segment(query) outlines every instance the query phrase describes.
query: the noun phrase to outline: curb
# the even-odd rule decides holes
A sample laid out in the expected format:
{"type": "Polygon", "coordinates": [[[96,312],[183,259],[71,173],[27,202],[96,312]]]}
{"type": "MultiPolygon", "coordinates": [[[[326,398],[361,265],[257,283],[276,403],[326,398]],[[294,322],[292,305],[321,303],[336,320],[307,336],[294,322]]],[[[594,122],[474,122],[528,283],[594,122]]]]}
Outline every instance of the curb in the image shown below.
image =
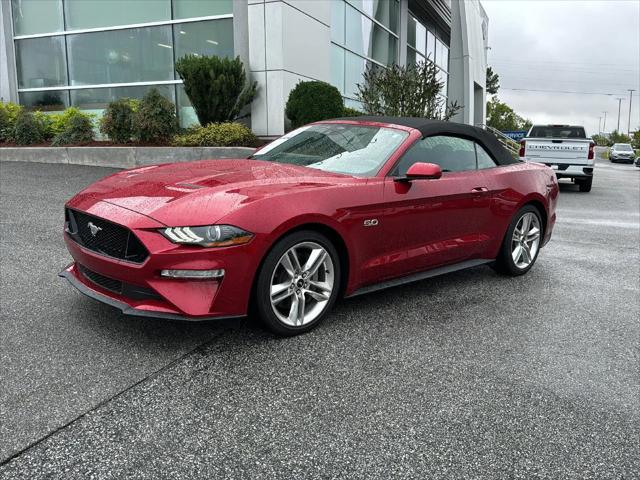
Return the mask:
{"type": "Polygon", "coordinates": [[[252,154],[256,149],[247,147],[1,147],[0,152],[0,161],[26,162],[83,165],[102,167],[110,167],[127,169],[146,165],[212,159],[245,158],[252,154]]]}

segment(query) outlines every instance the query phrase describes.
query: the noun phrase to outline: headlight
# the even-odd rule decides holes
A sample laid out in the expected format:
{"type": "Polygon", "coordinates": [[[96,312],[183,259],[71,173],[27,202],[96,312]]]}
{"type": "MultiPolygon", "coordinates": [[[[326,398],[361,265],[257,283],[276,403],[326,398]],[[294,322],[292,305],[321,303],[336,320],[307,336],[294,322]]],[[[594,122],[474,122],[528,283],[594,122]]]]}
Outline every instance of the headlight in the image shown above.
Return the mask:
{"type": "Polygon", "coordinates": [[[253,234],[236,227],[228,225],[213,225],[211,226],[185,227],[171,227],[161,230],[161,233],[172,242],[180,244],[196,245],[204,247],[220,247],[245,244],[253,238],[253,234]]]}

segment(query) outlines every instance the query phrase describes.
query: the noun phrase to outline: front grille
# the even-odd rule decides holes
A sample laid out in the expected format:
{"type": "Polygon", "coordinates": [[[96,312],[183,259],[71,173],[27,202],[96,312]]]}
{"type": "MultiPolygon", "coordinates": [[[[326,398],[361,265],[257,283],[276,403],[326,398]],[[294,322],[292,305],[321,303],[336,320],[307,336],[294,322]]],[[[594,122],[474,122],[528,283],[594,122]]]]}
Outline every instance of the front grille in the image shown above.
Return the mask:
{"type": "Polygon", "coordinates": [[[83,275],[89,280],[95,284],[99,286],[115,293],[121,294],[122,292],[123,283],[121,281],[106,277],[98,273],[92,271],[81,265],[79,266],[80,270],[83,275]]]}
{"type": "Polygon", "coordinates": [[[73,240],[88,249],[107,256],[136,263],[142,263],[148,256],[148,252],[138,239],[129,229],[98,217],[74,210],[66,209],[65,214],[67,225],[67,231],[73,240]]]}
{"type": "Polygon", "coordinates": [[[89,269],[82,265],[78,264],[79,269],[83,276],[93,283],[105,289],[117,294],[136,300],[162,300],[162,297],[154,291],[148,288],[130,284],[108,277],[102,275],[89,269]]]}

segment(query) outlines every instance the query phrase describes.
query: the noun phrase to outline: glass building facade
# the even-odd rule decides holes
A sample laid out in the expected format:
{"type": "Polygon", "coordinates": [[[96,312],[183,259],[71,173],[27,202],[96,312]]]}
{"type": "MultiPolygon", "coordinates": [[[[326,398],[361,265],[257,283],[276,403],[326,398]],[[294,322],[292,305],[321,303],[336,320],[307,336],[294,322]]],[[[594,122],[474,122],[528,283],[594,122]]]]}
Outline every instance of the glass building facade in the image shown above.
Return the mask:
{"type": "Polygon", "coordinates": [[[438,67],[438,79],[444,83],[443,94],[447,95],[449,48],[445,35],[434,26],[427,26],[428,22],[418,20],[417,16],[409,12],[407,25],[400,25],[400,0],[333,0],[331,22],[331,66],[332,82],[342,93],[348,106],[359,108],[356,96],[358,90],[357,85],[362,83],[362,76],[366,69],[372,66],[386,67],[395,63],[400,63],[400,49],[406,49],[406,64],[428,61],[435,62],[438,67]],[[401,45],[401,28],[406,28],[406,45],[401,45]]]}
{"type": "Polygon", "coordinates": [[[21,105],[46,111],[57,111],[72,105],[99,114],[110,101],[123,97],[140,98],[152,87],[176,104],[181,123],[187,125],[195,122],[195,116],[175,69],[175,61],[186,54],[234,56],[233,31],[233,0],[11,0],[18,95],[21,105]]]}
{"type": "MultiPolygon", "coordinates": [[[[339,89],[348,107],[359,108],[357,94],[366,68],[385,68],[393,64],[405,65],[429,60],[438,66],[438,78],[446,85],[441,95],[470,109],[472,100],[464,96],[471,90],[460,82],[472,81],[483,87],[484,77],[464,80],[459,58],[449,61],[449,46],[455,41],[456,48],[464,43],[465,36],[452,30],[452,8],[478,25],[482,20],[477,14],[482,10],[477,0],[451,3],[447,0],[332,0],[328,1],[250,0],[3,0],[0,5],[0,63],[0,95],[3,100],[18,101],[27,107],[44,111],[59,111],[71,105],[99,115],[109,102],[122,97],[140,98],[153,86],[176,105],[181,124],[185,126],[195,123],[196,117],[175,68],[176,60],[186,54],[230,56],[240,56],[251,79],[257,82],[258,91],[251,107],[251,127],[258,135],[279,136],[288,128],[284,111],[289,92],[300,81],[318,80],[331,83],[339,89]]],[[[486,62],[483,39],[473,37],[474,58],[486,62]]],[[[475,68],[474,72],[484,72],[485,68],[475,68]]]]}
{"type": "Polygon", "coordinates": [[[435,63],[437,67],[437,74],[438,80],[444,84],[442,91],[445,98],[448,96],[449,70],[449,48],[448,43],[443,32],[435,27],[419,20],[409,11],[407,26],[407,64],[429,61],[435,63]]]}
{"type": "Polygon", "coordinates": [[[373,65],[384,67],[398,62],[399,44],[399,12],[400,8],[398,0],[336,0],[332,2],[331,23],[331,67],[332,83],[340,90],[348,107],[359,108],[356,98],[357,85],[362,83],[362,76],[366,69],[373,65]]]}

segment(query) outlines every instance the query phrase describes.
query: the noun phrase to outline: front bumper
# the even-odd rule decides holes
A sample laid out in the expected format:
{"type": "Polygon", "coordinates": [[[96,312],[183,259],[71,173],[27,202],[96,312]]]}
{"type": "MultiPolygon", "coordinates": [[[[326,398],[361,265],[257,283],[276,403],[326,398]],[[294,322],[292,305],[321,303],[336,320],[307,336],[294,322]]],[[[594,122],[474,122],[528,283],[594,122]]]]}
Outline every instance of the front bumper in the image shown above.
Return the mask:
{"type": "Polygon", "coordinates": [[[634,163],[635,159],[635,157],[629,156],[622,156],[610,155],[609,158],[612,162],[623,162],[634,163]]]}
{"type": "Polygon", "coordinates": [[[68,233],[64,233],[65,242],[74,262],[59,274],[85,295],[118,308],[126,314],[160,318],[198,320],[244,317],[247,313],[253,278],[261,255],[259,241],[240,246],[211,249],[173,244],[157,231],[164,226],[142,215],[112,205],[107,208],[102,206],[99,211],[88,208],[87,213],[121,225],[130,230],[148,250],[149,256],[141,263],[135,263],[107,256],[86,248],[75,241],[68,233]],[[223,279],[194,279],[168,278],[160,276],[161,270],[219,270],[225,270],[223,279]],[[127,288],[108,288],[111,281],[127,288]],[[96,278],[105,280],[96,283],[96,278]],[[138,296],[139,291],[147,293],[138,296]]]}
{"type": "Polygon", "coordinates": [[[108,295],[100,291],[93,286],[89,286],[81,275],[76,263],[74,262],[61,271],[58,275],[66,279],[79,291],[83,294],[93,299],[119,309],[126,315],[141,316],[161,319],[185,321],[221,320],[241,318],[244,316],[224,317],[219,316],[211,317],[191,317],[182,315],[163,306],[159,303],[151,302],[142,302],[134,306],[129,303],[132,300],[125,297],[120,299],[112,293],[108,295]]]}

